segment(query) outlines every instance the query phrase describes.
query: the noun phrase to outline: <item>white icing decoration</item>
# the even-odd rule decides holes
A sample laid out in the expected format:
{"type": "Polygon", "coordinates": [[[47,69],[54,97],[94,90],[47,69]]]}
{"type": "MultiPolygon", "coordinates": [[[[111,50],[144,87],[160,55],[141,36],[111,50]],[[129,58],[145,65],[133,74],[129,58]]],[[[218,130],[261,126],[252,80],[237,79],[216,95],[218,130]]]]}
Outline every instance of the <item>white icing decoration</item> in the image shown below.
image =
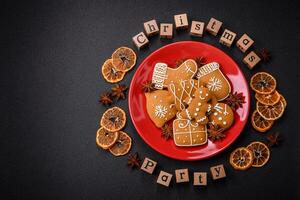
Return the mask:
{"type": "Polygon", "coordinates": [[[195,113],[194,112],[194,116],[197,116],[199,114],[195,113]]]}
{"type": "Polygon", "coordinates": [[[226,125],[228,123],[225,121],[223,121],[223,124],[226,125]]]}
{"type": "Polygon", "coordinates": [[[214,112],[214,116],[217,116],[219,114],[216,112],[214,112]]]}
{"type": "Polygon", "coordinates": [[[155,106],[155,116],[156,116],[160,118],[164,118],[167,113],[168,109],[164,106],[160,105],[156,105],[158,106],[155,106]]]}
{"type": "Polygon", "coordinates": [[[206,86],[207,86],[207,88],[211,91],[217,91],[221,89],[222,87],[222,81],[214,76],[210,78],[206,86]]]}
{"type": "Polygon", "coordinates": [[[225,115],[225,116],[229,114],[227,111],[227,105],[225,103],[225,109],[223,114],[225,115]]]}
{"type": "Polygon", "coordinates": [[[199,101],[198,106],[201,106],[201,103],[199,101]]]}
{"type": "Polygon", "coordinates": [[[222,119],[222,117],[219,117],[218,120],[221,121],[222,119]]]}
{"type": "Polygon", "coordinates": [[[220,111],[224,109],[218,104],[220,103],[217,103],[214,107],[214,108],[217,112],[222,113],[222,111],[220,111]]]}
{"type": "Polygon", "coordinates": [[[196,110],[198,112],[201,110],[197,107],[196,110]]]}

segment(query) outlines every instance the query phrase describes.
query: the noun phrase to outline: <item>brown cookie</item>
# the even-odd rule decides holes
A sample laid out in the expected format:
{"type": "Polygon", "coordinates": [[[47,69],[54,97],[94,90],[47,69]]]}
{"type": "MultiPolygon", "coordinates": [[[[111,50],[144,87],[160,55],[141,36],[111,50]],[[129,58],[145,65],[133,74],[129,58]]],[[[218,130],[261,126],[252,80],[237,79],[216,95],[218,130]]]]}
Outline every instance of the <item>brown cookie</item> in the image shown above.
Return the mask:
{"type": "Polygon", "coordinates": [[[216,97],[218,101],[224,100],[229,94],[231,91],[231,87],[229,82],[220,69],[220,65],[215,62],[213,62],[200,67],[196,77],[201,80],[199,81],[205,85],[216,97]]]}
{"type": "Polygon", "coordinates": [[[209,123],[213,125],[217,125],[220,128],[225,129],[223,130],[230,128],[234,121],[234,114],[231,108],[227,104],[223,103],[218,103],[216,104],[215,104],[209,117],[209,123]]]}
{"type": "Polygon", "coordinates": [[[179,118],[186,119],[194,120],[199,123],[202,124],[207,124],[208,122],[208,117],[206,116],[208,112],[212,109],[212,105],[217,102],[216,101],[214,95],[205,87],[202,86],[197,89],[196,90],[192,97],[193,97],[190,103],[187,108],[183,110],[177,115],[179,118]]]}
{"type": "Polygon", "coordinates": [[[156,84],[155,85],[155,88],[160,89],[167,88],[170,83],[174,83],[182,80],[186,80],[190,79],[194,77],[196,73],[198,68],[196,62],[192,59],[188,59],[179,66],[180,67],[174,68],[170,68],[164,63],[158,63],[155,65],[152,77],[152,83],[156,84]]]}
{"type": "Polygon", "coordinates": [[[200,87],[199,80],[191,79],[187,79],[189,80],[184,80],[174,83],[170,83],[168,87],[168,90],[173,96],[176,108],[180,111],[181,110],[185,109],[186,105],[189,104],[196,89],[200,87]]]}
{"type": "Polygon", "coordinates": [[[168,121],[176,116],[177,110],[174,104],[174,101],[172,96],[168,91],[164,90],[157,90],[150,93],[145,93],[146,99],[146,108],[151,120],[153,121],[156,126],[160,128],[161,127],[168,121]]]}
{"type": "Polygon", "coordinates": [[[173,121],[173,127],[174,141],[175,145],[180,146],[195,146],[202,145],[206,143],[207,143],[207,132],[206,125],[204,125],[197,123],[197,122],[186,119],[177,119],[173,121]]]}

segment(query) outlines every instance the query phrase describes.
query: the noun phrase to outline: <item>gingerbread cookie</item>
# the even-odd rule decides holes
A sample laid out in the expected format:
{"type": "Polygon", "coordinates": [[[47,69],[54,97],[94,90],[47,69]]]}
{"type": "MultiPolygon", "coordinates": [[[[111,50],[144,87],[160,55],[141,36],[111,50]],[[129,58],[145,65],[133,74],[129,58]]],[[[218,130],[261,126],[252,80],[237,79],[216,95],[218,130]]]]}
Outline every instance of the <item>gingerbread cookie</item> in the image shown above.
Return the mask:
{"type": "Polygon", "coordinates": [[[194,77],[196,73],[198,68],[196,63],[193,59],[189,59],[184,62],[177,68],[170,68],[164,63],[157,63],[154,68],[152,79],[152,83],[154,83],[156,89],[162,89],[168,87],[169,83],[174,83],[178,81],[190,79],[194,77]]]}
{"type": "Polygon", "coordinates": [[[172,93],[177,110],[181,110],[185,109],[187,103],[188,104],[189,104],[196,89],[200,87],[200,85],[199,80],[191,79],[187,79],[189,80],[183,80],[178,82],[172,83],[169,84],[168,89],[169,92],[172,93]]]}
{"type": "Polygon", "coordinates": [[[211,125],[216,125],[220,128],[225,129],[223,130],[227,129],[233,124],[234,120],[234,114],[231,108],[227,104],[223,103],[218,103],[216,104],[215,104],[209,117],[209,123],[213,124],[211,125]]]}
{"type": "Polygon", "coordinates": [[[208,88],[202,86],[197,89],[196,90],[190,103],[187,108],[183,110],[177,115],[179,118],[192,120],[193,119],[197,122],[201,124],[207,124],[208,122],[208,117],[206,116],[207,112],[211,112],[212,107],[216,102],[214,95],[210,92],[208,88]]]}
{"type": "Polygon", "coordinates": [[[203,125],[191,120],[187,119],[177,119],[173,121],[173,127],[174,141],[175,145],[180,146],[193,146],[202,145],[206,143],[207,141],[207,132],[206,125],[203,125]]]}
{"type": "Polygon", "coordinates": [[[150,93],[145,93],[146,99],[146,108],[151,120],[153,121],[156,126],[160,128],[161,127],[168,121],[176,116],[177,110],[174,104],[174,101],[172,96],[168,91],[164,90],[157,90],[150,93]]]}
{"type": "Polygon", "coordinates": [[[197,74],[197,78],[215,95],[218,101],[224,100],[229,94],[231,92],[231,88],[230,84],[227,79],[223,74],[220,69],[220,67],[218,63],[214,62],[207,64],[199,68],[199,70],[197,74]]]}

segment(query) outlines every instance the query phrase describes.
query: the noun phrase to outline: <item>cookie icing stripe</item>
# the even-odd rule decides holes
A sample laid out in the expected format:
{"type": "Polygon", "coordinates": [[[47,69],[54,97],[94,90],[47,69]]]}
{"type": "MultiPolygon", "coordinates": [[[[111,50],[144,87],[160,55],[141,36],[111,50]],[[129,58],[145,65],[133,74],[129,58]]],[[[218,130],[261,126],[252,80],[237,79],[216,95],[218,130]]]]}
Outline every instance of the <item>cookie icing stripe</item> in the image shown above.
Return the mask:
{"type": "Polygon", "coordinates": [[[159,89],[163,89],[165,79],[167,79],[167,64],[163,63],[157,63],[154,68],[153,74],[152,77],[152,83],[156,84],[155,85],[155,88],[159,89]]]}
{"type": "Polygon", "coordinates": [[[206,75],[218,69],[219,69],[219,64],[215,62],[211,62],[213,63],[209,63],[201,67],[198,72],[196,76],[198,79],[205,75],[206,75]]]}
{"type": "Polygon", "coordinates": [[[169,84],[170,91],[174,97],[175,105],[178,101],[180,105],[181,110],[182,108],[182,111],[185,107],[182,101],[183,94],[183,90],[181,93],[180,97],[179,98],[176,94],[176,89],[175,84],[169,84]]]}

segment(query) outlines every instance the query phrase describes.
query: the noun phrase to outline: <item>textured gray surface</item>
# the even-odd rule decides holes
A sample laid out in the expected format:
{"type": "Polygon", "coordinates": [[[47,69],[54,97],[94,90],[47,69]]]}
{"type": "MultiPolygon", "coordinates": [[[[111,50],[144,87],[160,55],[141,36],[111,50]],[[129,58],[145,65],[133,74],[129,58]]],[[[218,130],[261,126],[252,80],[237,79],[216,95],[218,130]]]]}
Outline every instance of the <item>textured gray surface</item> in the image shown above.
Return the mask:
{"type": "MultiPolygon", "coordinates": [[[[1,199],[183,199],[300,199],[299,190],[299,88],[299,15],[295,1],[283,1],[279,4],[275,1],[219,1],[197,1],[45,1],[14,3],[1,2],[1,90],[0,101],[1,105],[0,148],[1,167],[0,176],[1,199]],[[223,21],[224,27],[236,32],[240,36],[245,32],[255,39],[255,49],[269,48],[274,58],[270,64],[261,66],[252,71],[248,70],[241,62],[243,55],[236,47],[228,48],[218,43],[218,38],[206,34],[199,40],[213,45],[225,51],[238,63],[248,79],[256,71],[266,70],[275,76],[278,82],[278,88],[285,96],[288,102],[288,108],[283,118],[276,123],[270,132],[280,131],[285,140],[280,148],[273,149],[271,159],[265,167],[244,172],[234,171],[228,164],[229,154],[234,148],[245,145],[254,140],[264,140],[265,136],[254,131],[248,123],[240,137],[229,149],[210,159],[194,162],[176,161],[160,155],[146,145],[136,132],[129,119],[125,130],[133,139],[132,152],[138,151],[143,156],[147,156],[159,162],[159,167],[152,176],[140,171],[132,171],[126,167],[126,157],[116,158],[96,147],[95,136],[99,119],[105,108],[97,103],[99,93],[111,87],[99,74],[100,66],[111,54],[114,49],[123,45],[133,47],[131,37],[143,30],[143,22],[154,18],[159,22],[173,22],[173,14],[187,12],[189,20],[201,20],[207,22],[211,16],[223,21]],[[213,182],[209,176],[207,187],[193,187],[192,182],[188,184],[174,184],[168,189],[155,184],[160,168],[170,172],[177,168],[188,168],[192,171],[203,170],[209,172],[209,166],[224,163],[228,178],[213,182]]],[[[157,36],[150,39],[150,47],[138,52],[138,65],[147,56],[159,47],[172,42],[192,39],[186,31],[174,34],[174,39],[162,41],[157,36]]],[[[125,76],[123,83],[129,84],[137,67],[125,76]]],[[[127,111],[127,100],[116,103],[127,111]]],[[[252,109],[255,103],[252,93],[252,109]]]]}

